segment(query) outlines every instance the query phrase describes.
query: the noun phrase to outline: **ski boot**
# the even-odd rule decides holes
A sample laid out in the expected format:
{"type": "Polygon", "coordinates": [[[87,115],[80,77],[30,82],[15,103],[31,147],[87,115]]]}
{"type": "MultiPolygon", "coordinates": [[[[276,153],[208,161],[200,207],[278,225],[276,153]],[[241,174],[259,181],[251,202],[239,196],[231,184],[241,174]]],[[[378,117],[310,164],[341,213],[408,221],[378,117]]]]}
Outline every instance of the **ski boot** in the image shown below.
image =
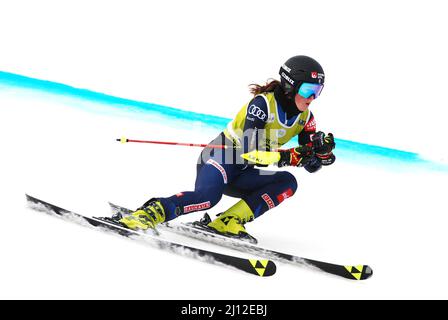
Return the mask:
{"type": "Polygon", "coordinates": [[[207,223],[207,227],[214,232],[222,235],[256,244],[257,240],[247,232],[244,226],[245,223],[253,221],[254,215],[252,211],[249,207],[244,200],[240,200],[239,202],[229,209],[223,213],[219,214],[217,218],[211,222],[207,223]]]}
{"type": "Polygon", "coordinates": [[[140,208],[138,209],[130,215],[123,217],[117,221],[127,228],[134,230],[140,229],[145,230],[149,228],[154,229],[156,225],[165,221],[166,216],[165,211],[160,201],[154,198],[147,202],[140,208]]]}

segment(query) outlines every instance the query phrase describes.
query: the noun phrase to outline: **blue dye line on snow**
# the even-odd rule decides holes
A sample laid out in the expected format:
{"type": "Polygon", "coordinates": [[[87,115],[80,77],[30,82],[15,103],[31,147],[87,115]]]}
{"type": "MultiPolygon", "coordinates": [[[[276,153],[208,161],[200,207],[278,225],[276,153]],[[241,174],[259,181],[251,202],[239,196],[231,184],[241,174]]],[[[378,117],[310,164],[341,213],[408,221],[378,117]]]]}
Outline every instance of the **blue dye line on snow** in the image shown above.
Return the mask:
{"type": "Polygon", "coordinates": [[[0,71],[0,83],[13,86],[43,91],[50,93],[84,99],[91,101],[113,105],[127,106],[145,112],[158,113],[167,117],[172,118],[204,123],[213,127],[220,128],[225,127],[230,119],[211,115],[182,110],[157,104],[139,101],[117,97],[84,89],[74,87],[67,85],[49,81],[37,79],[0,71]]]}
{"type": "MultiPolygon", "coordinates": [[[[168,118],[185,121],[200,122],[207,126],[218,129],[223,129],[231,119],[222,117],[188,111],[156,104],[117,97],[50,81],[42,80],[6,72],[0,71],[0,84],[42,91],[49,93],[83,99],[121,108],[130,107],[134,111],[139,111],[147,113],[156,113],[168,118]]],[[[399,150],[341,139],[336,139],[337,149],[345,151],[337,154],[343,159],[364,162],[367,160],[373,162],[384,160],[399,162],[398,164],[408,164],[427,165],[434,169],[446,171],[448,166],[431,162],[423,159],[416,153],[399,150]]]]}

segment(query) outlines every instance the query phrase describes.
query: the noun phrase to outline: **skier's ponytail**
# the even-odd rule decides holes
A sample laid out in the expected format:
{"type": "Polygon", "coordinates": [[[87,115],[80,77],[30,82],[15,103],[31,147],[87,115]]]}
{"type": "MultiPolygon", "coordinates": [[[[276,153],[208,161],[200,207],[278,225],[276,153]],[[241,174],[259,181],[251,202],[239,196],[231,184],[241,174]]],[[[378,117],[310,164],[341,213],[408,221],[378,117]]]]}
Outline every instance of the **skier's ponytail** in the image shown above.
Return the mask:
{"type": "Polygon", "coordinates": [[[249,90],[254,96],[259,94],[268,92],[272,92],[281,84],[280,81],[273,79],[268,79],[267,83],[265,85],[253,84],[249,85],[249,90]]]}

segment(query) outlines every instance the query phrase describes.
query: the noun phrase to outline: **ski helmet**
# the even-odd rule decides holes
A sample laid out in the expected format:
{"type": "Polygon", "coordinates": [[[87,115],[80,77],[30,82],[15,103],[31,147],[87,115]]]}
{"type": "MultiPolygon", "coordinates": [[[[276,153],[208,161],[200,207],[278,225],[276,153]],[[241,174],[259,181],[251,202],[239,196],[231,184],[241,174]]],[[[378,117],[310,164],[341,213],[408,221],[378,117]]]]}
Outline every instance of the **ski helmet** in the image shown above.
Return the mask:
{"type": "Polygon", "coordinates": [[[310,83],[324,85],[325,75],[323,69],[317,61],[310,57],[302,55],[298,55],[290,58],[281,67],[279,73],[281,77],[281,85],[286,95],[293,98],[303,83],[310,83]]]}

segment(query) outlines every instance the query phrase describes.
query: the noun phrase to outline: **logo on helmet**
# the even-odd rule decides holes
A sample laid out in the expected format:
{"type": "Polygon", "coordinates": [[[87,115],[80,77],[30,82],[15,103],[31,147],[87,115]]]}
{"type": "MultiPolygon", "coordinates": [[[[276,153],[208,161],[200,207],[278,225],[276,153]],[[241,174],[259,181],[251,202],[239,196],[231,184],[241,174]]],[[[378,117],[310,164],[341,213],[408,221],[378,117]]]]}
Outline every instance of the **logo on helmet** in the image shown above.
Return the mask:
{"type": "Polygon", "coordinates": [[[282,72],[281,76],[286,80],[293,86],[295,85],[295,81],[292,79],[287,75],[283,72],[282,72]]]}
{"type": "Polygon", "coordinates": [[[318,83],[323,83],[323,82],[325,75],[322,73],[315,72],[311,72],[311,78],[313,79],[317,79],[318,81],[318,83]]]}
{"type": "Polygon", "coordinates": [[[284,69],[288,72],[291,72],[291,67],[290,69],[287,65],[286,67],[286,64],[283,64],[282,67],[284,69]]]}

